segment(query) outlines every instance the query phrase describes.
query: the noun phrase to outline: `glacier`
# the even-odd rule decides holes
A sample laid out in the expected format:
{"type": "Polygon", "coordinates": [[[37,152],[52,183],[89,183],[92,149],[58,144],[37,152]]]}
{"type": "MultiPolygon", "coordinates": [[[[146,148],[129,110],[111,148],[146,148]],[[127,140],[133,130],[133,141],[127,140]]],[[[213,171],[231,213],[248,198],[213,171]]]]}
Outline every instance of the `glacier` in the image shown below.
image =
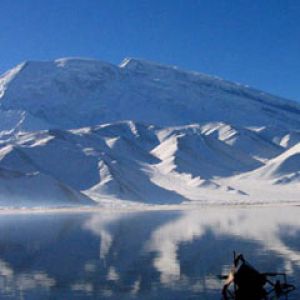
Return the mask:
{"type": "Polygon", "coordinates": [[[184,207],[212,204],[297,203],[300,195],[300,105],[295,102],[216,77],[138,59],[127,58],[118,66],[90,59],[74,58],[64,58],[53,61],[27,61],[0,76],[0,207],[22,207],[92,205],[104,206],[127,205],[180,205],[184,207]]]}

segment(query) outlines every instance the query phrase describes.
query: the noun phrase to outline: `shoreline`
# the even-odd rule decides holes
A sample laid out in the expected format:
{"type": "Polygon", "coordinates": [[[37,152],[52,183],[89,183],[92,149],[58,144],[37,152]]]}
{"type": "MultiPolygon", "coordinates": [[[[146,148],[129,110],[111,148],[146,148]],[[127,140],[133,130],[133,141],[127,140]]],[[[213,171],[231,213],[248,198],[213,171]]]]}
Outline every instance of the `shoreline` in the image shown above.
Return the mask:
{"type": "Polygon", "coordinates": [[[105,205],[103,206],[99,205],[93,206],[77,206],[45,207],[28,207],[12,208],[6,207],[0,208],[0,215],[9,215],[32,214],[60,214],[83,213],[98,213],[104,212],[117,213],[144,212],[167,211],[185,211],[206,209],[243,208],[255,208],[262,207],[260,208],[271,207],[280,207],[293,206],[297,207],[300,206],[300,202],[293,201],[288,202],[268,202],[246,203],[213,203],[191,204],[173,204],[175,205],[167,204],[153,204],[155,205],[147,204],[138,204],[109,206],[105,205]]]}

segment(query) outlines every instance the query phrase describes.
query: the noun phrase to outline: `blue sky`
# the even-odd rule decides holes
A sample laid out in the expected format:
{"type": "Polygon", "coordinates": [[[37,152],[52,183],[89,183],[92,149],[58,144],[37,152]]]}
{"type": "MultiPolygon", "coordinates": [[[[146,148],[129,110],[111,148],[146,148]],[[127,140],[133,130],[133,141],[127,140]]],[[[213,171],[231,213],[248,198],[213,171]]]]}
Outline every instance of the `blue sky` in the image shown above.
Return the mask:
{"type": "Polygon", "coordinates": [[[300,0],[62,0],[0,0],[0,73],[4,72],[9,68],[25,60],[48,60],[61,57],[74,56],[91,57],[117,64],[125,57],[136,57],[168,64],[173,64],[185,68],[219,76],[229,80],[240,82],[282,96],[300,101],[300,0]]]}

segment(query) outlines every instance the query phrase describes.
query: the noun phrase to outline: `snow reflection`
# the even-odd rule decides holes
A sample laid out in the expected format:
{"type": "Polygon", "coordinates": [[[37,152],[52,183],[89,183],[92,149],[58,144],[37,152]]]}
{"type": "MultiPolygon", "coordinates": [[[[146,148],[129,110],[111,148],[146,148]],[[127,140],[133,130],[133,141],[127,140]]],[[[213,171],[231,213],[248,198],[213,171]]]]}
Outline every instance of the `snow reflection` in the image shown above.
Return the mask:
{"type": "MultiPolygon", "coordinates": [[[[89,214],[51,214],[35,215],[1,216],[0,223],[2,233],[0,237],[0,299],[35,299],[52,298],[65,299],[77,297],[84,299],[100,298],[105,299],[189,299],[198,298],[219,299],[221,283],[215,275],[226,272],[230,264],[233,250],[242,252],[260,269],[267,271],[286,271],[297,286],[300,276],[300,221],[299,217],[300,207],[284,207],[222,208],[205,208],[195,211],[131,212],[121,213],[105,212],[89,214]]],[[[296,291],[292,299],[300,298],[296,291]]]]}
{"type": "Polygon", "coordinates": [[[1,260],[0,261],[0,289],[1,291],[0,295],[2,295],[1,300],[5,295],[9,295],[15,299],[21,298],[22,294],[30,290],[37,290],[39,289],[48,290],[56,285],[55,279],[49,277],[46,273],[42,272],[31,272],[19,273],[14,271],[9,265],[9,264],[1,260]]]}
{"type": "MultiPolygon", "coordinates": [[[[231,236],[241,241],[251,241],[256,243],[262,253],[273,252],[272,255],[279,257],[283,260],[284,264],[281,270],[293,275],[294,271],[299,270],[300,266],[300,241],[295,248],[290,247],[282,237],[291,237],[295,239],[299,236],[300,230],[299,208],[260,208],[252,208],[238,209],[234,208],[206,209],[194,212],[183,212],[180,218],[165,224],[152,233],[151,239],[148,242],[148,250],[157,252],[158,254],[154,261],[155,266],[161,275],[161,281],[164,283],[169,283],[179,278],[182,273],[180,268],[181,262],[178,253],[182,244],[190,243],[191,248],[194,240],[205,240],[205,236],[209,231],[215,236],[216,240],[220,240],[225,239],[232,240],[231,236]]],[[[227,252],[237,250],[245,253],[249,252],[249,247],[241,247],[237,249],[229,245],[222,250],[231,258],[231,254],[227,252]]],[[[211,255],[214,256],[218,250],[212,249],[211,255]]]]}

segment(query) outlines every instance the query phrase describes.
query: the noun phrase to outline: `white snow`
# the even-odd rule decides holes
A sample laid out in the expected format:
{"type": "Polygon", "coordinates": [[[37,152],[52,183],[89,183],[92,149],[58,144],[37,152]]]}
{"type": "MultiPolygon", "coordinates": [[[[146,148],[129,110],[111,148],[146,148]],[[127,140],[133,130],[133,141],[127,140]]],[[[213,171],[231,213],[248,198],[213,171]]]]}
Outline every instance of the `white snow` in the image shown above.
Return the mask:
{"type": "Polygon", "coordinates": [[[0,77],[0,171],[0,206],[60,205],[97,203],[102,204],[133,201],[150,204],[173,204],[196,205],[206,203],[259,203],[289,201],[297,202],[300,195],[300,105],[250,88],[214,77],[137,59],[126,59],[118,66],[93,60],[76,58],[64,58],[50,62],[25,62],[0,77]]]}
{"type": "Polygon", "coordinates": [[[19,207],[35,207],[39,206],[41,207],[45,206],[49,207],[68,206],[92,205],[93,201],[79,192],[76,191],[59,181],[44,174],[38,172],[28,173],[23,173],[2,168],[0,168],[0,206],[12,208],[19,207]]]}
{"type": "MultiPolygon", "coordinates": [[[[3,75],[0,80],[0,92],[1,110],[15,110],[27,112],[27,117],[32,117],[52,126],[67,129],[113,122],[121,120],[128,120],[166,126],[187,125],[192,123],[223,122],[231,125],[254,126],[268,126],[299,129],[300,106],[295,103],[248,88],[238,84],[228,82],[214,77],[140,60],[128,59],[120,66],[116,66],[102,62],[84,59],[72,58],[46,62],[37,62],[29,61],[3,75]]],[[[49,125],[41,124],[39,129],[48,129],[49,125]]]]}

